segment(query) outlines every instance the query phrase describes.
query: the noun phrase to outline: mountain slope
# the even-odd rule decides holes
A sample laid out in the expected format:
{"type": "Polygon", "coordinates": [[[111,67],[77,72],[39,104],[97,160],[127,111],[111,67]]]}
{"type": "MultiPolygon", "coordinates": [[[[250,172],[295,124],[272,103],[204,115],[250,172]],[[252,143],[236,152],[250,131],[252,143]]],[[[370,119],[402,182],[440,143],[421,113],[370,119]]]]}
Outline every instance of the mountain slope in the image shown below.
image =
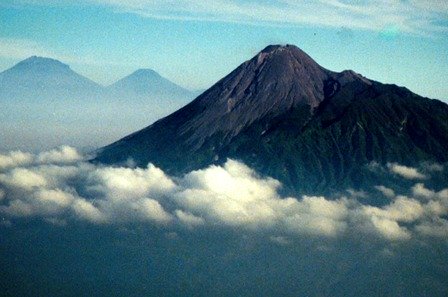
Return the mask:
{"type": "Polygon", "coordinates": [[[255,168],[261,173],[275,177],[295,192],[325,192],[361,186],[369,176],[367,165],[373,161],[383,164],[397,162],[408,165],[416,165],[423,161],[448,162],[448,106],[440,101],[423,98],[406,89],[369,80],[351,71],[338,73],[327,70],[316,63],[306,54],[295,46],[269,46],[252,59],[244,63],[188,105],[167,117],[102,149],[95,161],[107,163],[121,163],[131,158],[141,167],[151,162],[170,173],[179,174],[215,163],[222,163],[228,158],[238,159],[255,168]]]}
{"type": "Polygon", "coordinates": [[[163,77],[153,70],[151,69],[140,69],[121,79],[110,86],[108,88],[111,92],[118,96],[126,95],[135,96],[170,98],[188,98],[194,95],[188,90],[183,88],[163,77]]]}
{"type": "Polygon", "coordinates": [[[53,59],[34,56],[20,62],[11,68],[1,73],[0,74],[0,97],[8,99],[18,98],[21,99],[34,99],[38,100],[42,98],[76,98],[97,95],[101,92],[102,87],[96,83],[75,72],[67,65],[58,61],[53,59]]]}

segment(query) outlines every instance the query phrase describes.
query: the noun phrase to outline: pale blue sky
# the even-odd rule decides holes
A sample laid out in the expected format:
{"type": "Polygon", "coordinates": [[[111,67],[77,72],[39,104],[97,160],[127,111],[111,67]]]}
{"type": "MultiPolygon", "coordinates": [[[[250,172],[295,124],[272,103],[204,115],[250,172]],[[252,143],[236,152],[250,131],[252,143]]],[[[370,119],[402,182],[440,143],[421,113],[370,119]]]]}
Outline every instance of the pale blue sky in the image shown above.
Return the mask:
{"type": "Polygon", "coordinates": [[[19,61],[32,55],[53,57],[71,65],[74,70],[102,84],[108,84],[140,68],[152,68],[173,81],[190,89],[200,89],[208,87],[269,44],[288,43],[298,45],[324,67],[337,71],[352,69],[372,79],[404,86],[421,95],[448,100],[448,5],[446,1],[391,1],[387,0],[371,1],[330,0],[312,1],[268,0],[255,1],[229,0],[204,1],[196,0],[162,1],[138,0],[83,0],[79,1],[65,0],[58,1],[42,0],[3,0],[0,4],[0,71],[7,69],[19,61]]]}

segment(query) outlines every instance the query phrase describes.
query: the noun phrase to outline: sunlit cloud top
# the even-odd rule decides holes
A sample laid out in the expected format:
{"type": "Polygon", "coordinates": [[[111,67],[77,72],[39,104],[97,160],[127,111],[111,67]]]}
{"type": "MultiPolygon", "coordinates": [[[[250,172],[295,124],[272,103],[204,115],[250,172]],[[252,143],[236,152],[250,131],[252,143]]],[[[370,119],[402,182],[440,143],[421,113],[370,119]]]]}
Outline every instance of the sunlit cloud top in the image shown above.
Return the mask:
{"type": "MultiPolygon", "coordinates": [[[[371,193],[349,190],[348,195],[333,199],[321,196],[286,197],[279,194],[280,182],[268,177],[262,177],[241,162],[229,160],[222,166],[212,166],[188,173],[181,177],[172,177],[150,163],[144,168],[129,168],[98,166],[82,161],[87,158],[73,148],[65,146],[57,149],[35,155],[18,151],[0,154],[0,215],[8,228],[28,218],[42,219],[52,224],[64,225],[77,221],[88,222],[94,224],[124,226],[135,223],[154,224],[170,231],[186,228],[191,231],[216,227],[243,232],[265,232],[273,237],[273,241],[283,244],[288,242],[288,238],[311,236],[326,238],[363,235],[391,242],[397,242],[433,238],[448,239],[448,189],[435,190],[428,188],[421,181],[415,184],[405,193],[400,194],[394,190],[381,185],[375,186],[376,192],[371,193]],[[379,202],[385,196],[385,203],[382,207],[366,204],[364,199],[373,194],[379,202]]],[[[420,177],[418,169],[395,164],[382,169],[406,179],[420,177]]],[[[434,168],[445,170],[444,165],[432,164],[434,168]]]]}

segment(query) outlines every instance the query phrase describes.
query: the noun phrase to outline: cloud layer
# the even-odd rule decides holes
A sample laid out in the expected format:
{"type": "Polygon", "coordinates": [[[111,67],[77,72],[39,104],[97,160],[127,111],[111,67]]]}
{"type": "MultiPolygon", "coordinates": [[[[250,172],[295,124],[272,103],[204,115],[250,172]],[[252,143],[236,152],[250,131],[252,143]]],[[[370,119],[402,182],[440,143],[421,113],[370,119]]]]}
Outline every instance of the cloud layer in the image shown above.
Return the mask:
{"type": "MultiPolygon", "coordinates": [[[[281,185],[276,179],[261,176],[239,161],[229,160],[222,166],[214,166],[191,172],[180,178],[169,177],[160,169],[151,164],[144,168],[129,168],[97,166],[83,161],[83,157],[74,148],[65,147],[35,155],[21,152],[11,152],[0,156],[0,213],[9,226],[19,219],[38,218],[53,224],[62,225],[77,221],[108,225],[124,225],[134,223],[154,224],[167,229],[184,228],[194,231],[199,228],[227,228],[249,232],[267,232],[276,243],[287,244],[288,237],[307,236],[334,237],[361,234],[378,237],[390,241],[402,241],[428,236],[448,239],[448,188],[438,192],[427,188],[420,182],[415,184],[406,195],[396,194],[394,190],[380,185],[375,187],[378,191],[370,195],[384,195],[390,202],[381,207],[360,203],[369,194],[353,195],[331,200],[321,196],[283,197],[278,193],[281,185]]],[[[418,173],[417,169],[407,167],[405,171],[396,172],[393,168],[400,165],[389,166],[392,175],[407,172],[418,173]]]]}

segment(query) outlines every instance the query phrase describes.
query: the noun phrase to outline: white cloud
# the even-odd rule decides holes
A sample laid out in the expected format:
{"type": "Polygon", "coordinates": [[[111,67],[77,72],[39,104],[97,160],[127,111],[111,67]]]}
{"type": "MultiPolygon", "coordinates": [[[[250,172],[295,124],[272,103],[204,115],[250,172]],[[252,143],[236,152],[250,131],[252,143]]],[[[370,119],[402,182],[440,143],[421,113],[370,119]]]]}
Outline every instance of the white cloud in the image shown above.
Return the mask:
{"type": "Polygon", "coordinates": [[[372,234],[391,241],[402,241],[421,236],[434,236],[446,238],[446,223],[443,216],[448,215],[448,188],[438,192],[426,188],[424,184],[418,183],[409,190],[413,197],[396,196],[394,190],[383,186],[375,187],[391,200],[382,207],[365,205],[359,195],[331,200],[321,196],[283,197],[279,194],[281,184],[272,178],[259,176],[256,172],[240,162],[229,160],[222,166],[213,166],[200,170],[193,171],[180,178],[171,178],[160,169],[151,164],[144,168],[129,168],[98,166],[82,162],[82,156],[71,148],[62,148],[55,151],[14,159],[13,154],[7,154],[8,160],[0,176],[0,213],[9,221],[19,218],[38,217],[52,224],[61,225],[70,223],[73,219],[98,224],[125,225],[129,223],[146,223],[164,226],[168,230],[177,226],[185,226],[193,232],[198,227],[219,226],[239,230],[268,232],[271,240],[281,245],[290,241],[281,239],[303,236],[335,237],[345,235],[372,234]]]}
{"type": "Polygon", "coordinates": [[[411,189],[414,196],[424,198],[428,200],[435,200],[443,203],[447,205],[448,207],[448,187],[447,189],[443,189],[438,192],[435,191],[427,188],[425,186],[423,183],[417,183],[411,189]]]}
{"type": "Polygon", "coordinates": [[[63,164],[75,163],[82,160],[83,158],[76,149],[68,146],[61,146],[61,147],[35,155],[26,152],[18,151],[13,151],[6,154],[0,154],[0,172],[6,169],[21,166],[26,166],[34,164],[54,164],[65,163],[63,164]]]}
{"type": "Polygon", "coordinates": [[[164,224],[170,222],[172,219],[171,215],[165,211],[158,201],[151,199],[145,198],[143,199],[142,199],[137,202],[138,210],[143,216],[144,219],[147,219],[151,221],[155,221],[155,222],[164,224]]]}
{"type": "Polygon", "coordinates": [[[444,202],[448,202],[448,188],[446,188],[442,190],[438,192],[437,191],[437,195],[440,199],[446,201],[444,202]]]}
{"type": "Polygon", "coordinates": [[[368,195],[365,191],[352,189],[350,188],[351,189],[347,189],[347,191],[350,195],[351,197],[356,198],[367,198],[368,196],[368,195]]]}
{"type": "Polygon", "coordinates": [[[426,188],[425,187],[423,183],[417,183],[412,187],[412,191],[415,196],[423,197],[428,199],[433,197],[437,194],[435,192],[426,188]]]}
{"type": "Polygon", "coordinates": [[[448,221],[444,219],[438,219],[434,221],[427,221],[422,223],[417,226],[416,227],[417,232],[418,232],[426,236],[434,237],[447,238],[448,238],[448,221]]]}
{"type": "Polygon", "coordinates": [[[332,201],[328,200],[323,197],[312,197],[305,196],[300,201],[289,197],[290,204],[285,206],[284,213],[282,218],[285,222],[286,227],[294,232],[313,235],[335,236],[343,232],[347,227],[347,221],[346,219],[349,213],[349,210],[347,206],[347,200],[343,199],[332,201]]]}
{"type": "Polygon", "coordinates": [[[182,223],[188,226],[189,227],[194,227],[198,226],[203,225],[205,224],[205,220],[202,218],[194,215],[188,212],[183,211],[178,209],[178,210],[175,211],[176,216],[180,221],[182,223]]]}
{"type": "Polygon", "coordinates": [[[395,163],[388,163],[387,165],[389,169],[392,173],[396,174],[406,179],[426,179],[427,177],[423,174],[418,171],[418,169],[411,167],[406,166],[397,164],[395,163]]]}
{"type": "Polygon", "coordinates": [[[26,165],[32,162],[33,158],[33,155],[29,153],[24,153],[20,151],[13,151],[6,154],[0,154],[0,170],[7,168],[19,166],[26,165]]]}
{"type": "Polygon", "coordinates": [[[375,216],[370,219],[376,231],[387,239],[392,240],[408,240],[411,236],[409,232],[406,228],[400,226],[396,221],[385,218],[381,218],[375,216]]]}
{"type": "Polygon", "coordinates": [[[102,192],[107,196],[117,199],[125,199],[129,200],[132,197],[141,197],[151,194],[167,192],[171,191],[176,186],[170,178],[165,175],[163,171],[149,163],[148,168],[144,169],[136,168],[136,169],[117,167],[101,167],[90,173],[89,177],[95,184],[97,190],[102,192]]]}
{"type": "Polygon", "coordinates": [[[105,215],[90,202],[85,200],[86,199],[79,199],[75,201],[73,205],[73,209],[75,213],[80,219],[84,219],[93,223],[105,223],[106,219],[105,215]]]}
{"type": "Polygon", "coordinates": [[[389,198],[393,198],[395,195],[395,194],[394,190],[386,187],[382,185],[377,185],[379,186],[375,186],[375,190],[376,189],[382,193],[385,196],[389,198]]]}
{"type": "Polygon", "coordinates": [[[0,182],[12,187],[28,189],[35,187],[45,186],[47,183],[46,179],[42,176],[36,173],[31,170],[24,168],[16,168],[4,174],[0,174],[0,182]]]}
{"type": "Polygon", "coordinates": [[[213,166],[203,170],[194,171],[186,175],[182,183],[184,188],[176,196],[176,201],[182,206],[194,214],[199,212],[212,221],[218,221],[227,225],[238,226],[242,225],[256,228],[262,225],[273,225],[277,216],[275,207],[276,195],[276,191],[280,184],[279,182],[270,178],[265,179],[257,177],[251,169],[240,163],[230,159],[223,167],[213,166]]]}
{"type": "Polygon", "coordinates": [[[5,205],[1,205],[0,207],[0,211],[4,214],[9,215],[15,217],[27,217],[32,215],[33,214],[33,210],[31,205],[20,200],[12,200],[7,206],[5,205]]]}
{"type": "Polygon", "coordinates": [[[33,197],[29,203],[34,204],[34,209],[38,209],[41,214],[46,215],[54,215],[60,213],[68,207],[75,201],[75,197],[71,194],[65,192],[58,189],[50,189],[52,190],[45,189],[41,189],[34,193],[33,197]]]}
{"type": "Polygon", "coordinates": [[[213,166],[205,169],[192,172],[186,175],[183,184],[187,187],[174,196],[178,204],[192,214],[206,218],[206,221],[211,222],[250,229],[268,229],[281,226],[291,233],[313,235],[334,236],[344,231],[347,223],[343,221],[347,213],[346,200],[332,201],[327,200],[323,197],[305,197],[301,200],[294,198],[283,198],[278,195],[279,182],[270,178],[263,178],[256,175],[250,168],[236,161],[230,160],[223,167],[213,166]]]}
{"type": "Polygon", "coordinates": [[[71,147],[67,146],[61,146],[60,148],[40,153],[37,157],[37,162],[41,164],[44,163],[73,163],[79,161],[81,161],[83,157],[79,154],[77,150],[71,147]]]}
{"type": "Polygon", "coordinates": [[[424,213],[424,209],[422,205],[416,200],[408,198],[404,196],[398,196],[392,203],[382,208],[375,207],[371,206],[364,206],[364,212],[368,215],[374,217],[380,217],[393,220],[399,222],[412,222],[422,217],[424,213]]]}

